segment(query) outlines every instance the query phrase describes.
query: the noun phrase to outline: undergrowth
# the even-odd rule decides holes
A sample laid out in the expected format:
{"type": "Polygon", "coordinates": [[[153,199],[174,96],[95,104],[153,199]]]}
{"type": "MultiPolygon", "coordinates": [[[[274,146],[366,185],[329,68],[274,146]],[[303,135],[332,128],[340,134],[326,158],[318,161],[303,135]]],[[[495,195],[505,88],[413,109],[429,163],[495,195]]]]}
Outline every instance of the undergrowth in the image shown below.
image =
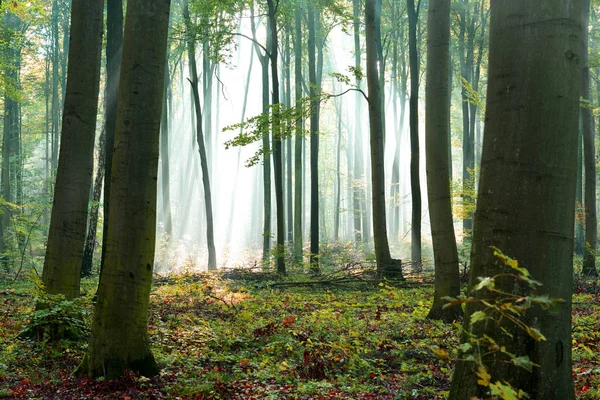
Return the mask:
{"type": "MultiPolygon", "coordinates": [[[[0,285],[1,318],[0,323],[0,397],[28,399],[142,398],[305,399],[444,399],[448,391],[453,363],[442,363],[431,350],[433,346],[450,353],[458,347],[459,327],[425,319],[434,287],[428,284],[400,287],[390,284],[328,287],[269,287],[268,282],[221,278],[217,275],[183,275],[157,281],[152,291],[149,330],[152,349],[161,368],[161,376],[149,379],[130,374],[117,382],[71,377],[71,373],[81,360],[87,342],[63,340],[43,345],[38,342],[17,340],[15,336],[25,327],[34,305],[30,286],[20,281],[9,287],[0,285]]],[[[573,344],[574,372],[578,399],[599,398],[600,376],[600,334],[597,329],[600,312],[600,297],[592,291],[592,283],[579,282],[582,287],[574,297],[573,344]]],[[[86,293],[93,294],[96,281],[84,280],[86,293]]],[[[91,303],[82,305],[91,314],[91,303]]]]}

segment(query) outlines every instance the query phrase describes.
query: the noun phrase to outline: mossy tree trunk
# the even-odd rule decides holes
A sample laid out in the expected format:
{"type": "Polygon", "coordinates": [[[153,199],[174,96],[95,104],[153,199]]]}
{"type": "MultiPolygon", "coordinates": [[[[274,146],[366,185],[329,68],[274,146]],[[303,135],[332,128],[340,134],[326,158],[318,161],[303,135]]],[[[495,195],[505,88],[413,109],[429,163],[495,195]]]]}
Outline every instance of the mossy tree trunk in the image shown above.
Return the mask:
{"type": "MultiPolygon", "coordinates": [[[[580,2],[571,0],[543,1],[497,0],[491,2],[489,77],[481,171],[473,236],[471,290],[480,277],[492,277],[507,271],[494,255],[490,246],[494,246],[515,260],[543,285],[536,292],[565,300],[554,310],[546,310],[534,305],[520,320],[530,328],[538,329],[545,337],[546,341],[536,341],[512,322],[490,319],[470,325],[469,316],[482,307],[476,303],[467,303],[463,339],[486,335],[518,357],[528,356],[535,365],[530,372],[511,363],[503,353],[483,357],[484,364],[492,375],[491,382],[506,381],[514,388],[524,390],[531,398],[549,400],[568,400],[574,398],[571,362],[571,312],[574,217],[581,67],[581,45],[580,2]]],[[[479,385],[475,364],[468,361],[458,361],[452,381],[449,399],[487,398],[489,388],[479,385]]],[[[495,289],[526,294],[511,279],[497,279],[495,289]]],[[[489,293],[483,290],[473,295],[489,298],[489,293]]]]}
{"type": "Polygon", "coordinates": [[[147,376],[158,374],[158,369],[149,348],[147,328],[149,296],[151,287],[154,259],[156,223],[157,182],[159,141],[170,0],[129,0],[127,9],[120,82],[111,191],[111,205],[103,275],[100,283],[91,337],[88,350],[76,373],[93,377],[104,376],[109,379],[121,376],[126,369],[147,376]]]}

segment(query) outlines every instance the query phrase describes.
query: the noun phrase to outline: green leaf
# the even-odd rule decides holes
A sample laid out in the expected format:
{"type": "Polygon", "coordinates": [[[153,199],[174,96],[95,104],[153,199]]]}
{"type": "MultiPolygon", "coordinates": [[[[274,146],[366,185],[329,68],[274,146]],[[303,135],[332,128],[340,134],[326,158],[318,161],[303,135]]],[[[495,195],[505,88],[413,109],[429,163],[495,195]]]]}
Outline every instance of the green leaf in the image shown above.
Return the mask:
{"type": "Polygon", "coordinates": [[[504,400],[517,400],[525,398],[529,398],[528,394],[519,389],[518,393],[511,385],[507,383],[496,382],[491,384],[490,383],[490,387],[492,396],[498,396],[504,400]]]}
{"type": "Polygon", "coordinates": [[[537,341],[546,341],[546,339],[545,337],[538,329],[527,326],[526,329],[526,330],[530,337],[537,341]]]}
{"type": "Polygon", "coordinates": [[[529,372],[532,372],[533,367],[535,364],[530,360],[528,356],[520,356],[522,357],[517,357],[513,359],[512,360],[513,364],[520,367],[525,369],[529,372]]]}
{"type": "Polygon", "coordinates": [[[485,287],[490,289],[495,287],[495,282],[494,278],[490,277],[479,277],[477,278],[481,281],[474,287],[474,291],[476,291],[480,290],[485,287]]]}
{"type": "Polygon", "coordinates": [[[485,312],[481,311],[475,311],[471,316],[470,320],[471,324],[475,324],[477,322],[487,319],[487,315],[485,312]]]}

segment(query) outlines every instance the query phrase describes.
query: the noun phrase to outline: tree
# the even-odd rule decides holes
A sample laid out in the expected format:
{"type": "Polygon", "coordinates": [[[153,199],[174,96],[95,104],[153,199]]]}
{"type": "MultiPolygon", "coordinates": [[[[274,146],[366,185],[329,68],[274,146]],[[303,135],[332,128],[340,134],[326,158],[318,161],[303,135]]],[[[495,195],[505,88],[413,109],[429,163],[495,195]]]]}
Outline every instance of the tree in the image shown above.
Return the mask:
{"type": "Polygon", "coordinates": [[[216,252],[214,238],[213,212],[209,164],[204,133],[202,123],[202,115],[198,85],[198,76],[195,53],[195,41],[192,33],[188,1],[183,0],[183,15],[186,27],[187,35],[186,41],[190,78],[188,79],[192,88],[196,121],[196,139],[201,163],[205,205],[206,211],[206,223],[208,254],[208,270],[217,270],[216,252]]]}
{"type": "MultiPolygon", "coordinates": [[[[270,261],[271,221],[271,173],[269,132],[267,131],[262,135],[263,159],[263,211],[264,215],[263,222],[263,266],[269,265],[270,261]]],[[[268,115],[269,109],[269,93],[268,62],[272,36],[268,34],[270,27],[270,20],[268,20],[267,27],[267,39],[266,48],[262,48],[266,54],[261,53],[261,46],[258,44],[256,34],[256,26],[254,14],[254,1],[250,2],[251,12],[251,20],[250,20],[255,52],[261,64],[262,80],[262,111],[263,115],[268,115]]]]}
{"type": "Polygon", "coordinates": [[[98,297],[88,350],[76,373],[93,377],[104,376],[109,379],[119,377],[128,369],[146,376],[157,375],[158,369],[149,347],[147,329],[149,296],[151,287],[154,259],[156,222],[157,177],[160,128],[170,0],[129,0],[127,8],[118,105],[110,210],[104,269],[98,292],[98,297]]]}
{"type": "Polygon", "coordinates": [[[317,76],[316,43],[315,10],[313,6],[309,4],[308,9],[308,46],[309,80],[310,84],[309,91],[311,103],[310,122],[310,165],[311,169],[310,190],[310,266],[312,272],[319,272],[319,184],[318,159],[319,151],[320,85],[317,76]]]}
{"type": "MultiPolygon", "coordinates": [[[[538,291],[563,300],[552,312],[535,305],[521,319],[535,337],[535,329],[545,336],[546,340],[536,340],[508,320],[497,321],[492,318],[477,322],[471,319],[475,311],[482,311],[482,305],[472,302],[467,303],[463,339],[486,335],[509,352],[519,357],[527,357],[536,364],[531,371],[516,366],[501,352],[496,357],[483,355],[483,363],[493,375],[493,381],[507,382],[537,399],[574,399],[571,363],[571,295],[578,118],[581,72],[580,57],[581,47],[580,2],[568,0],[542,2],[513,0],[491,2],[489,78],[481,169],[473,237],[471,290],[479,282],[478,278],[495,276],[507,272],[508,266],[500,266],[489,246],[494,246],[515,260],[543,285],[538,291]]],[[[480,385],[472,362],[465,360],[457,362],[449,399],[463,399],[486,396],[488,388],[480,385]]],[[[495,289],[523,295],[526,288],[517,285],[513,279],[501,278],[495,280],[495,289]]],[[[484,296],[491,302],[489,291],[481,290],[471,294],[477,298],[484,296]]]]}
{"type": "Polygon", "coordinates": [[[282,144],[280,120],[280,110],[278,66],[278,53],[279,49],[276,13],[279,6],[279,2],[275,3],[271,0],[267,0],[268,10],[268,17],[270,22],[271,46],[270,54],[272,85],[272,102],[273,106],[272,113],[273,156],[276,202],[276,227],[277,233],[276,240],[277,244],[275,252],[276,264],[277,273],[286,274],[285,259],[285,226],[283,176],[283,165],[282,144]]]}
{"type": "Polygon", "coordinates": [[[450,3],[446,0],[431,0],[429,4],[428,19],[428,37],[426,89],[426,157],[427,185],[435,267],[435,290],[434,299],[428,318],[439,319],[450,322],[458,317],[461,311],[460,307],[443,308],[445,303],[442,298],[446,296],[457,297],[460,291],[460,285],[457,248],[454,230],[451,205],[448,145],[450,111],[448,98],[450,95],[449,72],[450,55],[449,51],[450,33],[450,3]]]}
{"type": "MultiPolygon", "coordinates": [[[[105,172],[104,179],[104,191],[103,202],[104,220],[108,222],[110,210],[110,190],[112,171],[112,162],[116,124],[117,105],[121,60],[123,37],[123,0],[107,0],[107,31],[106,60],[105,119],[105,149],[104,159],[105,172]]],[[[106,246],[102,245],[101,265],[100,270],[102,271],[104,265],[106,246]]],[[[104,225],[102,243],[106,243],[107,239],[107,227],[104,225]]]]}
{"type": "Polygon", "coordinates": [[[74,0],[72,6],[70,55],[68,62],[68,74],[62,128],[61,145],[47,247],[42,278],[46,292],[53,294],[63,294],[69,299],[79,296],[80,275],[88,211],[88,205],[93,168],[93,154],[98,102],[104,2],[100,0],[74,0]]]}
{"type": "Polygon", "coordinates": [[[582,0],[582,25],[584,28],[582,31],[582,42],[581,97],[585,103],[581,108],[581,116],[583,136],[583,154],[585,183],[584,188],[585,223],[585,237],[584,256],[582,274],[589,276],[598,276],[595,264],[597,237],[596,186],[596,163],[595,152],[594,123],[591,105],[592,104],[590,93],[590,78],[588,44],[588,31],[590,7],[590,0],[582,0]]]}
{"type": "MultiPolygon", "coordinates": [[[[303,122],[301,118],[296,118],[295,125],[294,160],[294,174],[295,178],[294,183],[294,259],[296,263],[302,263],[303,241],[302,214],[303,195],[302,152],[304,138],[302,134],[303,122]]],[[[295,27],[294,54],[295,104],[297,108],[302,102],[302,10],[298,4],[295,13],[295,27]]]]}
{"type": "Polygon", "coordinates": [[[409,52],[410,78],[409,122],[410,128],[411,158],[410,167],[411,187],[412,205],[411,248],[411,258],[414,265],[420,265],[421,261],[421,212],[422,212],[419,168],[420,162],[418,114],[419,70],[419,60],[417,50],[417,26],[419,9],[415,7],[414,0],[408,0],[409,42],[409,52]]]}
{"type": "Polygon", "coordinates": [[[365,4],[365,22],[367,70],[370,137],[371,159],[372,193],[373,223],[375,254],[378,272],[383,276],[393,276],[397,274],[402,278],[402,270],[391,271],[395,263],[392,259],[388,243],[385,202],[384,157],[382,103],[380,94],[382,82],[379,81],[378,54],[378,35],[381,13],[381,0],[367,0],[365,4]]]}

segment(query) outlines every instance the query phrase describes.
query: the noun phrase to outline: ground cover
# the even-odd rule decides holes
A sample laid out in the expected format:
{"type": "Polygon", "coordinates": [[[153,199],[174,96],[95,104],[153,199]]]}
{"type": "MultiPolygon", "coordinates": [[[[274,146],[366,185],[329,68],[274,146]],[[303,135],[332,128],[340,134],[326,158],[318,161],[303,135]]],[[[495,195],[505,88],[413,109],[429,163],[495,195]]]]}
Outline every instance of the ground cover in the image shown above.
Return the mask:
{"type": "MultiPolygon", "coordinates": [[[[380,284],[295,285],[288,284],[271,287],[269,280],[225,279],[216,275],[183,275],[157,281],[152,292],[149,331],[154,354],[162,370],[160,376],[149,379],[131,374],[118,381],[73,378],[71,374],[82,358],[86,345],[85,341],[34,342],[14,339],[24,327],[33,309],[32,284],[25,281],[0,286],[0,397],[19,399],[111,399],[165,398],[282,399],[443,399],[448,391],[453,364],[440,361],[431,350],[435,346],[452,354],[458,345],[459,325],[448,325],[426,319],[433,288],[427,280],[380,284]]],[[[577,281],[573,301],[573,354],[576,391],[579,399],[600,399],[600,297],[594,283],[577,281]]],[[[83,307],[85,318],[91,319],[95,280],[85,281],[83,307]]]]}

